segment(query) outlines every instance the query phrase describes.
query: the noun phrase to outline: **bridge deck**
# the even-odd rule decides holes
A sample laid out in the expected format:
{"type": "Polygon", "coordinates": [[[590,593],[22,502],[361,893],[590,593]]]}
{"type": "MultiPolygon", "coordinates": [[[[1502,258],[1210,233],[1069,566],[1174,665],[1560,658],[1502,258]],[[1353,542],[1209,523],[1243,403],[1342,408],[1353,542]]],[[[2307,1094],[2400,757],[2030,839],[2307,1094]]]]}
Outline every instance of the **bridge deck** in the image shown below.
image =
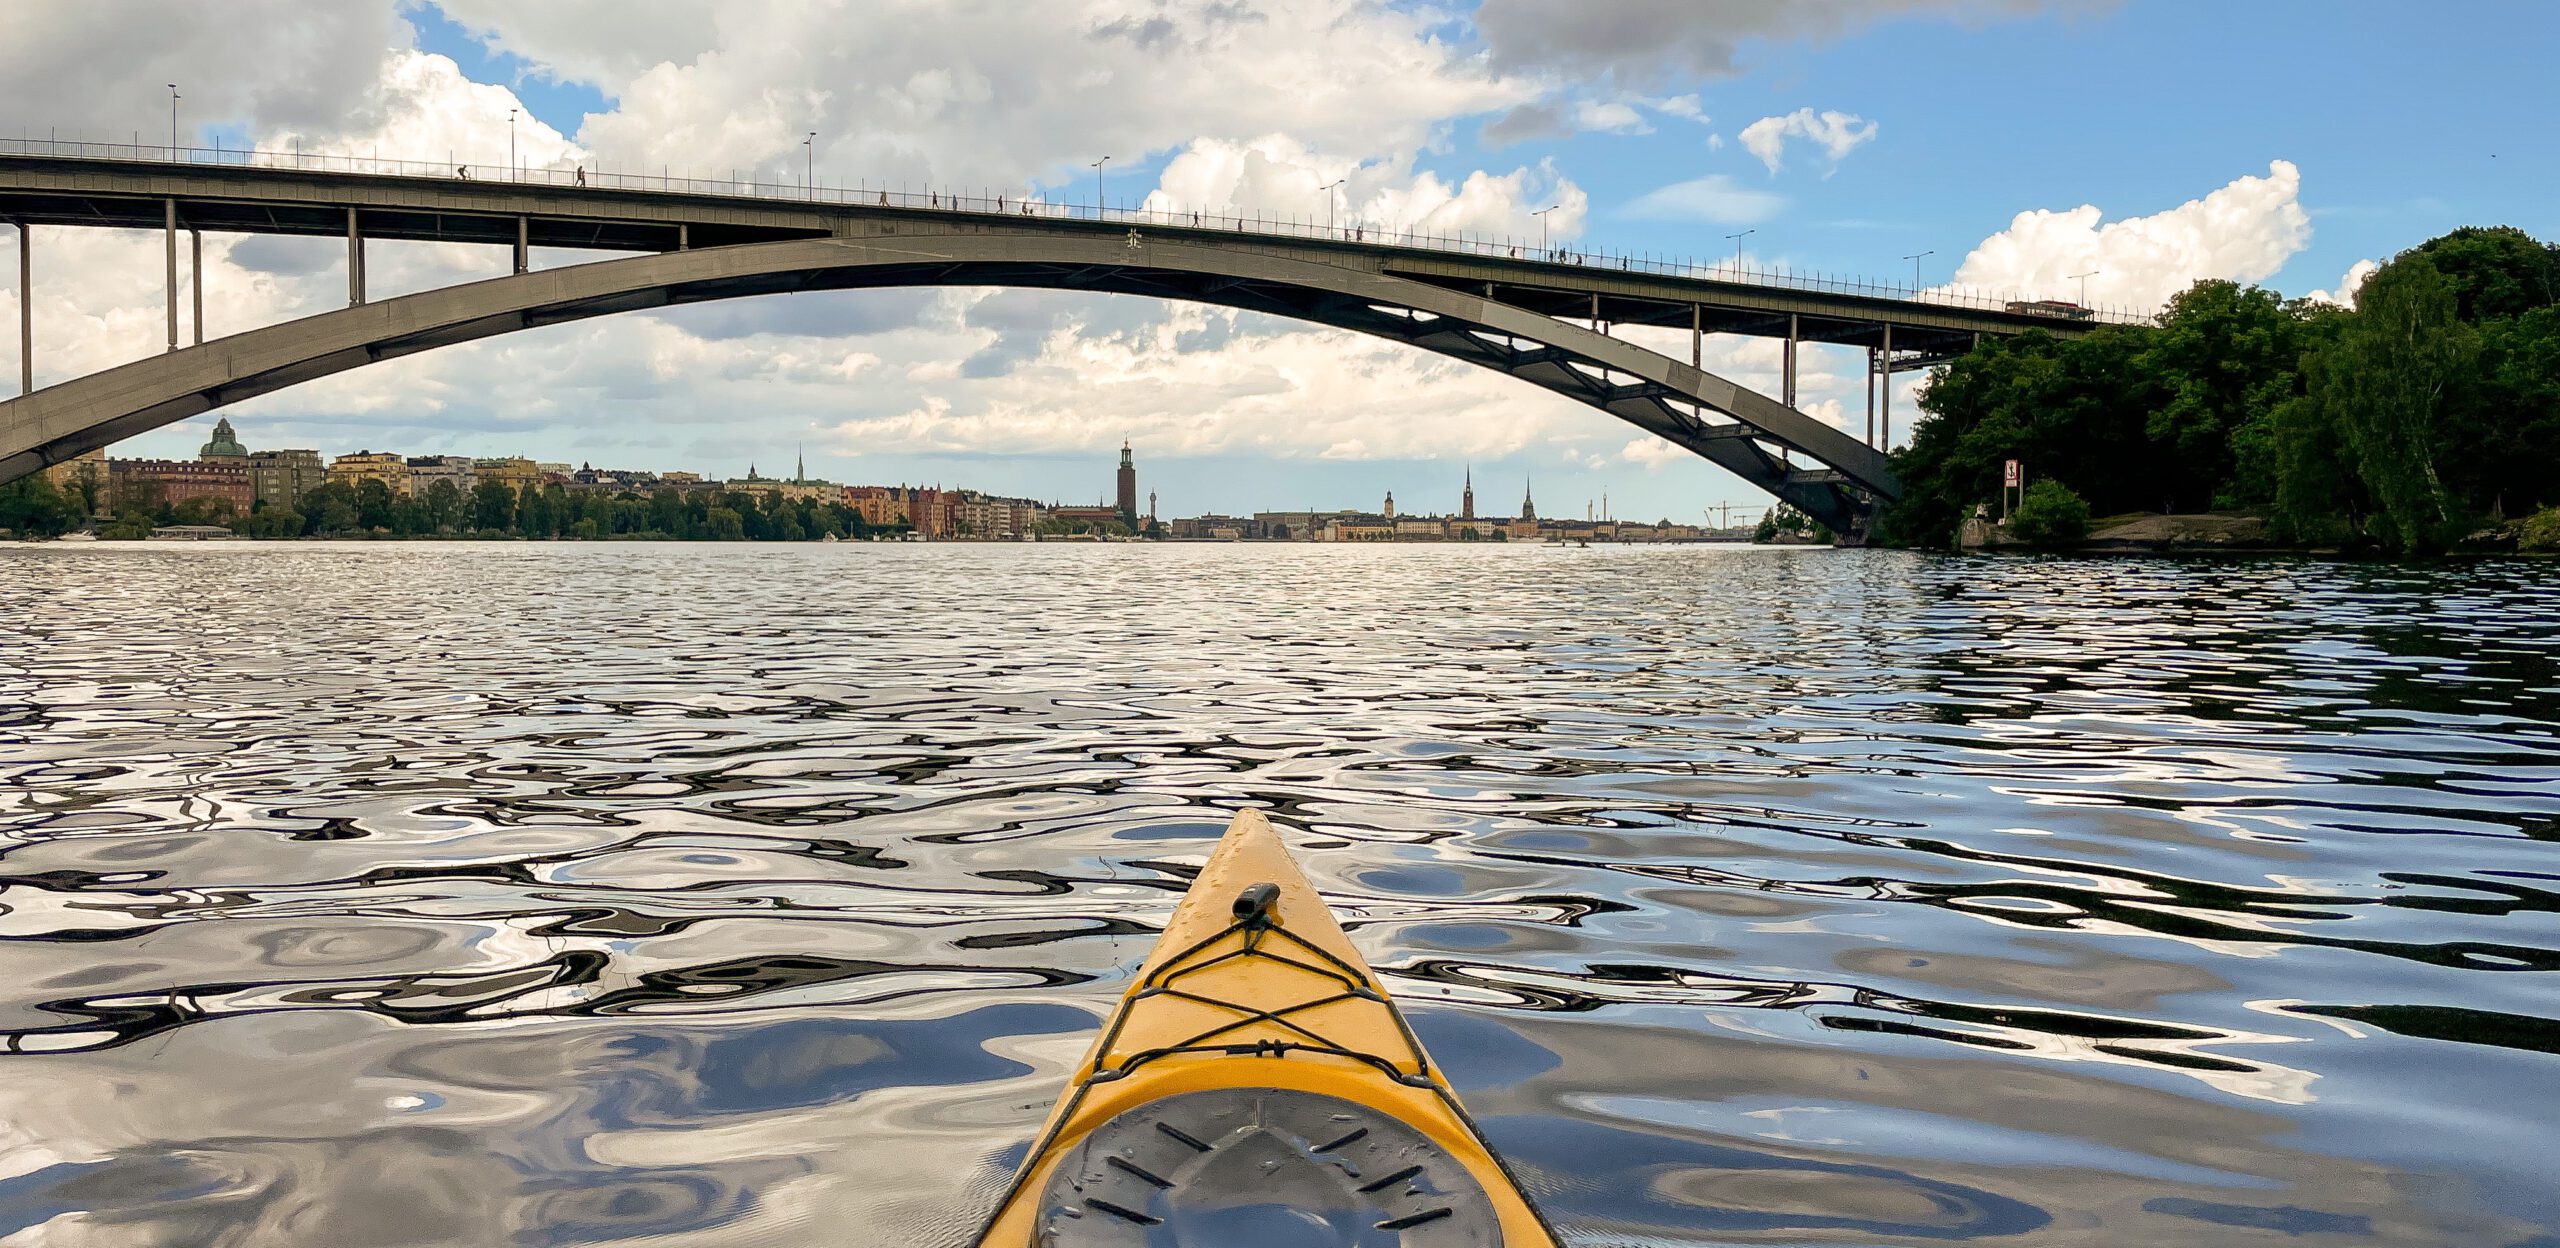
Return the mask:
{"type": "Polygon", "coordinates": [[[2008,335],[2034,329],[2070,337],[2094,323],[1844,284],[1738,280],[1633,257],[1575,252],[1562,261],[1519,255],[1519,245],[1473,238],[1376,240],[1371,231],[1189,213],[1110,210],[1021,201],[880,192],[851,197],[823,187],[805,202],[775,197],[776,188],[667,179],[664,187],[634,187],[627,178],[586,186],[385,173],[0,152],[0,219],[46,226],[162,229],[172,202],[185,229],[344,238],[352,209],[364,238],[552,248],[647,252],[889,232],[926,225],[944,231],[972,220],[1083,237],[1132,231],[1253,250],[1271,244],[1336,253],[1336,261],[1496,299],[1561,319],[1771,337],[1858,346],[1891,346],[1904,367],[1963,350],[1979,335],[2008,335]]]}

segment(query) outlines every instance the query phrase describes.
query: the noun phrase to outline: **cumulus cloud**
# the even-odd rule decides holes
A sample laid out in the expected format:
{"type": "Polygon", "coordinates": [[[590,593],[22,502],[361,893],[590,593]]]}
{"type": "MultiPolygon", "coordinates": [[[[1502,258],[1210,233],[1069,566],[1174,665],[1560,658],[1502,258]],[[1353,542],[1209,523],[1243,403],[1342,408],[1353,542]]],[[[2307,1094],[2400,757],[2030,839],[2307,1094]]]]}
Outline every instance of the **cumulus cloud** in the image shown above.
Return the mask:
{"type": "Polygon", "coordinates": [[[497,176],[511,158],[526,169],[564,168],[590,160],[592,154],[523,108],[521,99],[508,87],[472,81],[449,57],[405,48],[385,58],[379,77],[365,88],[348,115],[306,127],[273,127],[257,135],[256,146],[265,151],[318,151],[471,166],[483,176],[497,176]]]}
{"type": "Polygon", "coordinates": [[[1620,213],[1630,218],[1752,225],[1774,218],[1786,206],[1787,198],[1774,192],[1742,186],[1726,175],[1713,174],[1658,188],[1629,203],[1620,213]]]}
{"type": "Polygon", "coordinates": [[[2358,291],[2367,279],[2380,268],[2379,263],[2371,259],[2362,259],[2353,264],[2341,278],[2334,290],[2315,290],[2305,297],[2312,301],[2353,308],[2358,291]]]}
{"type": "Polygon", "coordinates": [[[706,173],[734,167],[796,177],[802,137],[814,130],[820,178],[1000,187],[1062,183],[1104,154],[1128,161],[1206,136],[1238,141],[1277,130],[1317,150],[1364,154],[1421,151],[1449,119],[1499,112],[1538,99],[1546,85],[1492,69],[1483,58],[1434,35],[1436,17],[1353,0],[1317,0],[1256,8],[1215,0],[1126,3],[957,6],[934,0],[814,0],[788,5],[631,7],[623,0],[451,0],[442,7],[491,43],[548,71],[593,84],[616,102],[611,112],[590,117],[577,137],[609,164],[665,162],[668,152],[691,153],[706,173]]]}
{"type": "Polygon", "coordinates": [[[1578,235],[1588,215],[1588,194],[1548,163],[1522,167],[1501,175],[1477,170],[1453,185],[1433,172],[1414,172],[1410,155],[1363,163],[1325,156],[1290,136],[1273,134],[1242,142],[1213,139],[1195,140],[1169,161],[1146,206],[1161,210],[1276,210],[1309,222],[1327,220],[1326,196],[1332,195],[1334,218],[1341,226],[1400,232],[1451,234],[1460,232],[1527,237],[1540,232],[1534,212],[1553,204],[1548,230],[1558,239],[1578,235]],[[1344,184],[1329,193],[1322,189],[1339,178],[1344,184]]]}
{"type": "Polygon", "coordinates": [[[183,143],[209,122],[246,122],[254,129],[364,125],[363,101],[393,51],[412,43],[411,31],[389,3],[308,4],[305,0],[228,0],[216,5],[187,0],[121,0],[113,4],[15,4],[8,7],[5,37],[0,37],[0,114],[40,134],[51,128],[97,140],[165,143],[170,123],[167,82],[180,84],[183,143]]]}
{"type": "Polygon", "coordinates": [[[2080,285],[2072,275],[2093,272],[2086,292],[2090,303],[2151,310],[2199,279],[2216,278],[2255,283],[2271,276],[2309,243],[2312,224],[2300,201],[2300,174],[2295,164],[2277,159],[2264,176],[2244,176],[2203,197],[2153,215],[2106,221],[2100,207],[2087,205],[2065,211],[2035,210],[2019,213],[2007,228],[1976,246],[1956,270],[1957,285],[2036,298],[2080,299],[2080,285]]]}
{"type": "Polygon", "coordinates": [[[1765,164],[1772,176],[1781,170],[1785,146],[1791,138],[1817,144],[1834,167],[1854,149],[1876,138],[1880,124],[1855,115],[1832,110],[1817,113],[1808,106],[1781,116],[1764,117],[1744,128],[1737,137],[1745,149],[1765,164]]]}
{"type": "Polygon", "coordinates": [[[1693,453],[1661,437],[1642,436],[1629,441],[1619,451],[1618,458],[1621,462],[1651,470],[1659,469],[1666,464],[1687,460],[1693,453]]]}
{"type": "Polygon", "coordinates": [[[1095,332],[1086,316],[1108,312],[1107,305],[1091,301],[1043,331],[1035,352],[1017,369],[911,394],[905,406],[883,407],[837,421],[830,432],[840,453],[974,454],[1077,453],[1132,434],[1159,456],[1249,455],[1296,460],[1419,458],[1459,455],[1492,460],[1545,442],[1585,442],[1623,432],[1623,425],[1480,368],[1364,335],[1203,305],[1169,304],[1161,318],[1113,332],[1095,332]],[[1216,327],[1248,349],[1184,352],[1178,341],[1216,327]]]}

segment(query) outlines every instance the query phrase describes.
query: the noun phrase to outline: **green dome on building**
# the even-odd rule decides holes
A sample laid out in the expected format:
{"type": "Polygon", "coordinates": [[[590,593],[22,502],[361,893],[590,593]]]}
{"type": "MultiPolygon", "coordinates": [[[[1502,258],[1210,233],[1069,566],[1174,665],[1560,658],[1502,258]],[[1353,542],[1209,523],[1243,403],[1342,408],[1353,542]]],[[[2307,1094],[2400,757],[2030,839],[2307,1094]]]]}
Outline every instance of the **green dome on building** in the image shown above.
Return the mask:
{"type": "Polygon", "coordinates": [[[199,449],[199,460],[234,459],[246,459],[250,452],[237,440],[234,430],[226,418],[218,420],[212,439],[199,449]]]}

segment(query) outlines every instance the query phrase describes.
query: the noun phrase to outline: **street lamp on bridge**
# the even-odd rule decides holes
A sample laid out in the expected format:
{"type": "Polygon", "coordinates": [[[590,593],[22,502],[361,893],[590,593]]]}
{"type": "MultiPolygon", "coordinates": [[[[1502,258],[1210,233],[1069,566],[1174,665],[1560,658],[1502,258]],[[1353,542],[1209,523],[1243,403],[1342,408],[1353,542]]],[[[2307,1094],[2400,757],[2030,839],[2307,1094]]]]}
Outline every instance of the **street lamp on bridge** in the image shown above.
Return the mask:
{"type": "Polygon", "coordinates": [[[1335,227],[1335,197],[1332,193],[1335,189],[1345,184],[1348,178],[1341,178],[1320,188],[1320,193],[1326,194],[1328,213],[1328,232],[1331,233],[1335,227]]]}
{"type": "Polygon", "coordinates": [[[2086,273],[2070,276],[2079,282],[2080,306],[2088,308],[2087,278],[2098,275],[2102,271],[2093,269],[2086,273]]]}
{"type": "Polygon", "coordinates": [[[1112,157],[1107,155],[1090,164],[1097,172],[1097,219],[1101,219],[1107,210],[1107,200],[1104,187],[1105,168],[1112,157]]]}
{"type": "Polygon", "coordinates": [[[1725,236],[1728,241],[1734,241],[1736,245],[1734,268],[1737,273],[1741,272],[1743,251],[1740,240],[1756,233],[1756,228],[1743,230],[1738,233],[1725,236]]]}
{"type": "Polygon", "coordinates": [[[178,119],[180,94],[176,83],[169,83],[171,114],[171,136],[170,149],[172,162],[177,159],[179,127],[178,119]]]}
{"type": "Polygon", "coordinates": [[[804,141],[804,192],[814,199],[814,141],[817,132],[807,132],[804,141]]]}
{"type": "Polygon", "coordinates": [[[1915,293],[1922,287],[1923,281],[1920,261],[1924,258],[1935,254],[1933,249],[1903,257],[1914,262],[1914,284],[1913,289],[1915,293]]]}
{"type": "Polygon", "coordinates": [[[1541,220],[1541,251],[1542,255],[1548,251],[1549,235],[1548,215],[1560,208],[1561,204],[1557,204],[1531,214],[1541,220]]]}
{"type": "Polygon", "coordinates": [[[509,113],[510,141],[510,181],[520,180],[517,150],[517,119],[520,109],[510,108],[509,113]]]}

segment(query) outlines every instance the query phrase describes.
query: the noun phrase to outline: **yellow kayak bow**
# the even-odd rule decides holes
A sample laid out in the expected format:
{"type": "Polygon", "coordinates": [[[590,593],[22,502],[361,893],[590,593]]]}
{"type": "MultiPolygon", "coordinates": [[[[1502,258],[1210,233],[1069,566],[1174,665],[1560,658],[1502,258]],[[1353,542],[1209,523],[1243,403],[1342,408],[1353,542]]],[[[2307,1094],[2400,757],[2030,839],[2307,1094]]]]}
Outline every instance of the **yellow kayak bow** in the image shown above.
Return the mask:
{"type": "Polygon", "coordinates": [[[980,1248],[1257,1248],[1445,1248],[1554,1248],[1556,1239],[1477,1128],[1266,818],[1250,809],[1237,814],[1069,1085],[979,1239],[980,1248]]]}

